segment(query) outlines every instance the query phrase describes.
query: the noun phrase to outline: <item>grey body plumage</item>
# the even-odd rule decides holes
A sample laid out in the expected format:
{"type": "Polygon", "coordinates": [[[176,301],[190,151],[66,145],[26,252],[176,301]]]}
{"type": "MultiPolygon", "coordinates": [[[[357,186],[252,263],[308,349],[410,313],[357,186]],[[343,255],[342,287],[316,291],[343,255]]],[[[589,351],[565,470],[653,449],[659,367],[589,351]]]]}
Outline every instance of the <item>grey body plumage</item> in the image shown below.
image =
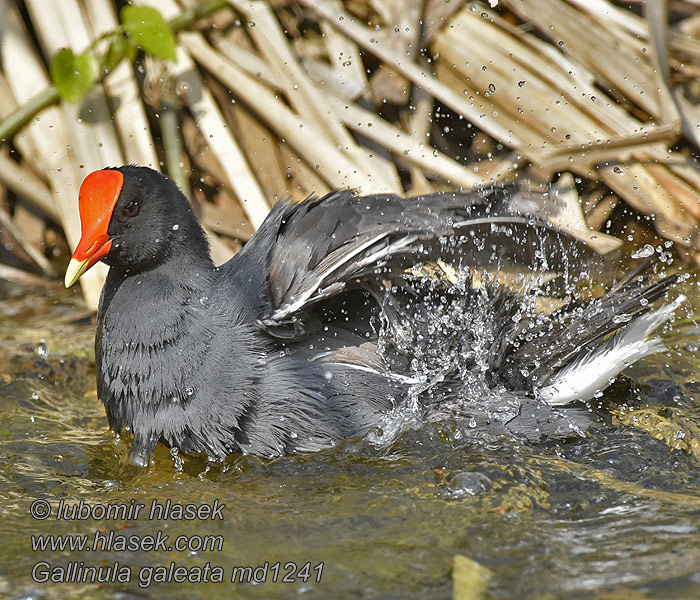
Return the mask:
{"type": "MultiPolygon", "coordinates": [[[[563,437],[579,432],[580,421],[552,407],[575,399],[569,389],[566,402],[558,401],[555,388],[573,365],[581,368],[606,338],[626,325],[613,318],[623,310],[633,323],[652,309],[652,303],[663,296],[674,279],[653,283],[641,275],[600,299],[583,303],[570,295],[578,273],[585,280],[596,259],[588,249],[550,225],[518,209],[518,187],[495,187],[472,193],[443,193],[404,200],[391,195],[358,196],[344,190],[297,204],[286,202],[276,205],[261,228],[239,254],[218,269],[210,260],[206,239],[189,206],[172,182],[147,168],[121,167],[125,183],[117,204],[138,201],[143,209],[136,219],[114,218],[108,229],[115,249],[105,260],[111,267],[100,303],[96,342],[99,398],[104,402],[111,427],[119,433],[126,427],[133,435],[132,463],[144,465],[159,440],[188,452],[203,452],[219,459],[237,450],[269,456],[328,447],[345,438],[366,433],[411,395],[423,408],[426,418],[465,413],[532,440],[544,435],[563,437]],[[526,271],[541,266],[543,256],[550,270],[566,267],[570,286],[566,304],[549,315],[532,311],[532,301],[488,279],[476,286],[468,268],[510,269],[519,266],[526,271]],[[470,402],[469,386],[472,376],[516,407],[503,417],[489,416],[488,405],[470,402]],[[435,261],[456,266],[460,281],[437,281],[414,268],[435,261]],[[445,303],[458,318],[451,325],[445,315],[445,303]],[[434,326],[438,318],[446,318],[444,331],[434,326]]],[[[671,316],[666,309],[624,341],[633,344],[671,316]]],[[[621,362],[612,369],[616,373],[626,366],[621,362]]]]}

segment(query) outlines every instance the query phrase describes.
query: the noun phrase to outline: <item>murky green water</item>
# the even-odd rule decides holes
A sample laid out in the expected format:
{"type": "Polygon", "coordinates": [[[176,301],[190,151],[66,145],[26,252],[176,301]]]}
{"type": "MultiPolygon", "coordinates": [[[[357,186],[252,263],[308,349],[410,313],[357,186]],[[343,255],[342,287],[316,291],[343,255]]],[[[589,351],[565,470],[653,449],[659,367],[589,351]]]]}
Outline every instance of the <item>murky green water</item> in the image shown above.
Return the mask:
{"type": "MultiPolygon", "coordinates": [[[[2,512],[2,543],[0,547],[0,596],[11,598],[370,598],[451,598],[453,556],[464,555],[489,568],[493,574],[486,598],[632,598],[700,598],[700,461],[700,397],[698,343],[684,341],[669,354],[648,358],[628,372],[637,383],[618,382],[603,399],[605,418],[585,440],[533,446],[510,439],[465,439],[443,425],[406,433],[388,449],[381,450],[356,439],[330,451],[266,461],[251,457],[231,457],[224,465],[190,457],[178,458],[159,447],[154,465],[142,471],[126,464],[127,444],[114,441],[96,396],[92,358],[93,326],[77,295],[60,289],[31,290],[0,283],[0,504],[2,512]],[[123,504],[144,506],[138,519],[56,520],[60,501],[67,507],[123,504]],[[173,503],[220,506],[223,519],[147,520],[153,501],[162,505],[173,503]],[[33,550],[31,536],[64,535],[93,545],[95,532],[112,536],[112,550],[33,550]],[[89,567],[111,567],[117,562],[127,583],[56,583],[48,577],[77,579],[89,567]],[[160,535],[168,547],[177,543],[214,544],[208,551],[149,549],[147,545],[160,535]],[[224,581],[161,583],[162,578],[206,576],[204,571],[188,570],[209,564],[208,577],[224,581]],[[34,500],[48,500],[52,513],[42,521],[29,514],[34,500]],[[146,544],[142,552],[119,551],[117,544],[128,539],[146,544]],[[620,425],[609,416],[621,408],[628,425],[620,425]],[[250,576],[266,583],[241,583],[250,576]],[[629,408],[652,408],[629,415],[629,408]],[[667,437],[659,441],[644,429],[667,437]]],[[[695,282],[683,284],[690,306],[700,306],[700,292],[695,282]]]]}

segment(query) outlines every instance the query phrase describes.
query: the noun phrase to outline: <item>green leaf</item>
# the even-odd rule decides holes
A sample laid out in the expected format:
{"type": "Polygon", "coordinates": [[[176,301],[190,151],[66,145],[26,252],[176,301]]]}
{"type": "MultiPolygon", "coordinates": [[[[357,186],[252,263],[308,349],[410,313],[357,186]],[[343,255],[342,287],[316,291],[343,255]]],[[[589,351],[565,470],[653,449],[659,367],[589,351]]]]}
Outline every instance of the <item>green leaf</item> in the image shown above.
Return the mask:
{"type": "Polygon", "coordinates": [[[175,48],[175,39],[172,31],[158,10],[148,7],[127,5],[120,12],[120,17],[125,30],[137,46],[143,50],[157,57],[167,60],[176,61],[175,48]]]}
{"type": "Polygon", "coordinates": [[[61,97],[72,103],[77,103],[88,93],[98,78],[99,72],[99,66],[98,61],[92,53],[88,51],[82,54],[76,55],[71,49],[67,48],[59,51],[54,58],[50,67],[51,76],[61,97]]]}
{"type": "Polygon", "coordinates": [[[119,34],[112,37],[107,51],[102,62],[103,68],[110,71],[125,57],[132,62],[135,60],[138,49],[123,34],[119,34]]]}

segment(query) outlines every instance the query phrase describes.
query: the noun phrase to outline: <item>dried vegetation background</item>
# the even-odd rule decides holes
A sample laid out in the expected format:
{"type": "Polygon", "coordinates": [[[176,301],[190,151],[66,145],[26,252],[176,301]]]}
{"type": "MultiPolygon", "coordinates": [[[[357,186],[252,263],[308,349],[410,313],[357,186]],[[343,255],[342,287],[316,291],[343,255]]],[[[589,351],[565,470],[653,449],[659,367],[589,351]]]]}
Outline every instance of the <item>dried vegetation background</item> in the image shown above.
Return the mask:
{"type": "MultiPolygon", "coordinates": [[[[81,180],[94,169],[132,162],[157,167],[175,179],[191,199],[210,235],[215,259],[221,263],[249,239],[276,200],[290,196],[298,200],[340,187],[405,195],[518,180],[539,188],[554,184],[566,209],[554,219],[605,253],[629,241],[638,248],[673,247],[685,260],[700,263],[700,172],[697,158],[700,145],[700,4],[698,0],[614,3],[606,0],[501,0],[481,3],[446,0],[276,0],[264,1],[231,0],[213,15],[178,34],[177,63],[142,55],[113,69],[79,105],[62,102],[50,106],[0,146],[0,277],[46,284],[59,275],[80,235],[76,196],[81,180]]],[[[0,119],[4,119],[51,86],[47,65],[61,48],[81,52],[102,34],[117,27],[121,3],[107,0],[0,0],[0,119]]],[[[88,304],[95,307],[105,270],[98,266],[81,279],[88,304]]],[[[195,3],[182,0],[144,1],[170,20],[195,3]]]]}

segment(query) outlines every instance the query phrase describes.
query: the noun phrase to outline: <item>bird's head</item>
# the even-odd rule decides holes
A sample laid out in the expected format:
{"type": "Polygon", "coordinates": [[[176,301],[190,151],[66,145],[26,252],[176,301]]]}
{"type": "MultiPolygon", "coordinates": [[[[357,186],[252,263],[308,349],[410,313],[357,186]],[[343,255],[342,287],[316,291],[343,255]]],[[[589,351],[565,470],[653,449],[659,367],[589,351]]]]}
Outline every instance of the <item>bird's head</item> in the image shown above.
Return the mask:
{"type": "Polygon", "coordinates": [[[108,168],[93,172],[85,178],[81,186],[79,196],[79,209],[82,229],[81,238],[73,254],[65,275],[65,286],[70,287],[89,269],[100,260],[125,272],[137,273],[161,264],[171,255],[175,241],[182,241],[184,245],[192,241],[192,228],[201,232],[187,201],[174,183],[163,175],[147,167],[123,166],[118,168],[108,168]]]}

